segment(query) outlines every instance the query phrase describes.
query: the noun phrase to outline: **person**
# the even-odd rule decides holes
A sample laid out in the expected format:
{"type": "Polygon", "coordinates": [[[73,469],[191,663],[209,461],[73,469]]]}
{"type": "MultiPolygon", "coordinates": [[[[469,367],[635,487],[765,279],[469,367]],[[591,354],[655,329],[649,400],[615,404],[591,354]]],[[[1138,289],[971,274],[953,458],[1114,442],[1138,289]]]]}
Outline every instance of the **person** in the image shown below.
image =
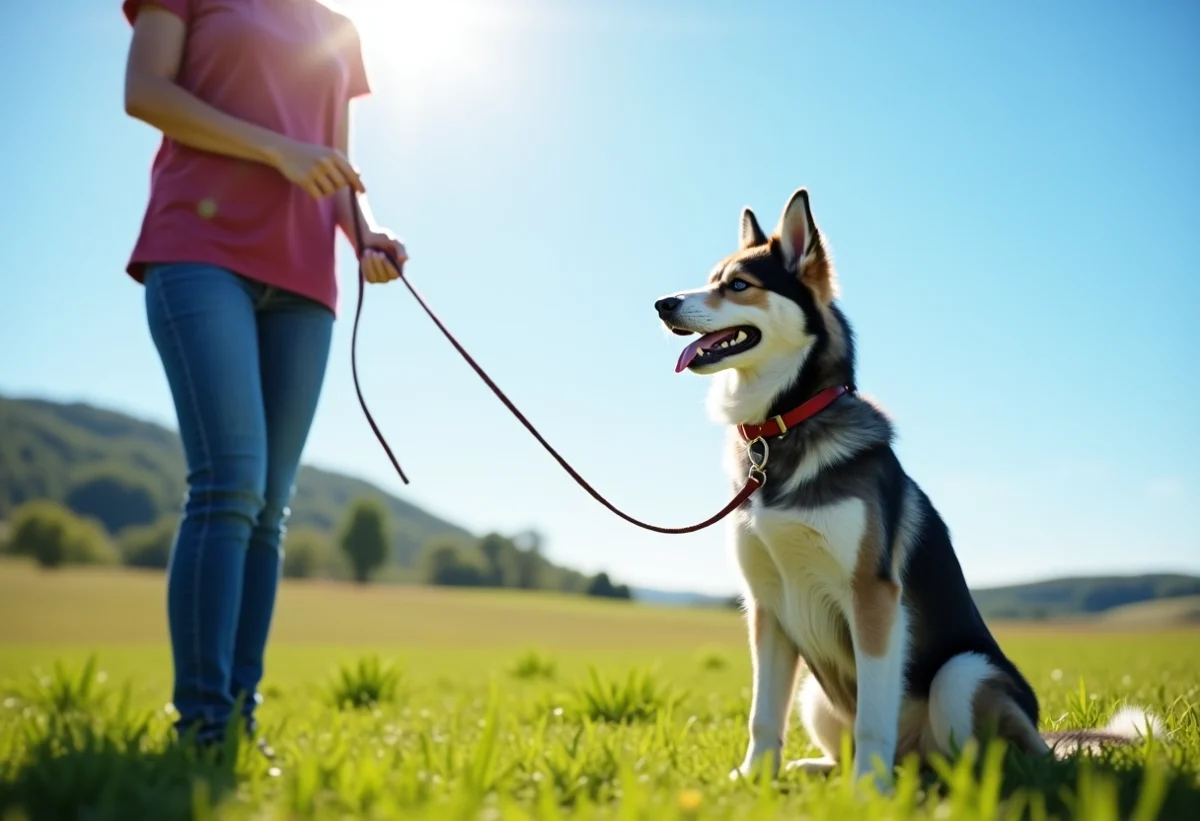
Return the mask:
{"type": "Polygon", "coordinates": [[[163,133],[152,167],[149,201],[126,272],[143,287],[148,326],[172,396],[187,466],[187,494],[167,570],[166,606],[172,652],[177,734],[211,746],[239,721],[252,737],[259,736],[255,716],[279,578],[288,505],[323,382],[338,303],[334,253],[337,227],[354,243],[353,208],[363,220],[363,277],[372,284],[395,280],[408,255],[401,241],[371,218],[361,177],[348,158],[351,100],[371,93],[359,39],[352,21],[315,0],[124,0],[122,10],[132,29],[125,76],[125,112],[163,133]]]}

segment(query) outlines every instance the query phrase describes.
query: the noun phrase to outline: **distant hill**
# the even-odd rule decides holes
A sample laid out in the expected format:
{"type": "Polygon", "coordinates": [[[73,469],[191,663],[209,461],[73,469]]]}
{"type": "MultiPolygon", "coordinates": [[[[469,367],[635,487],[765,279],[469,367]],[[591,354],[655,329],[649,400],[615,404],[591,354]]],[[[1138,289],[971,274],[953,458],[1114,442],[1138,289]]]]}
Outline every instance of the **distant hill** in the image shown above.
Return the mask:
{"type": "MultiPolygon", "coordinates": [[[[1143,623],[1200,624],[1200,577],[1186,575],[1153,574],[1130,576],[1067,577],[1017,585],[973,590],[972,595],[983,616],[990,621],[1014,620],[1101,619],[1113,623],[1143,623]]],[[[658,606],[717,608],[734,606],[734,598],[682,591],[667,591],[648,588],[633,588],[634,598],[658,606]]]]}
{"type": "MultiPolygon", "coordinates": [[[[972,590],[972,595],[983,616],[990,621],[1020,621],[1066,619],[1103,619],[1112,623],[1143,623],[1200,624],[1200,577],[1177,574],[1150,574],[1129,576],[1067,577],[1016,585],[972,590]]],[[[635,598],[648,604],[670,607],[729,608],[736,606],[734,596],[723,597],[684,591],[672,591],[635,587],[633,593],[635,598]]]]}
{"type": "Polygon", "coordinates": [[[1129,576],[1067,577],[1032,583],[974,590],[972,594],[981,612],[986,619],[1003,620],[1053,619],[1068,617],[1095,616],[1128,605],[1200,595],[1200,577],[1174,574],[1149,574],[1129,576]]]}
{"type": "Polygon", "coordinates": [[[654,588],[634,587],[632,591],[634,598],[645,603],[661,606],[678,607],[697,607],[714,608],[733,607],[733,595],[721,596],[685,591],[660,590],[654,588]]]}
{"type": "MultiPolygon", "coordinates": [[[[0,527],[14,508],[31,499],[46,498],[62,502],[77,513],[97,518],[114,535],[128,527],[153,523],[162,516],[179,510],[185,491],[185,471],[178,434],[159,425],[86,404],[0,397],[0,527]]],[[[1114,618],[1145,619],[1151,613],[1171,613],[1174,620],[1193,621],[1196,603],[1185,598],[1200,596],[1200,576],[1153,574],[1134,576],[1073,577],[971,591],[982,613],[988,620],[1019,620],[1094,617],[1109,613],[1114,618]],[[1147,607],[1122,611],[1127,606],[1168,601],[1164,608],[1147,607]]],[[[369,495],[382,500],[392,514],[393,558],[401,568],[411,567],[423,547],[434,538],[475,540],[475,536],[461,526],[439,518],[360,479],[304,465],[298,479],[290,523],[293,528],[307,527],[333,533],[350,501],[369,495]]],[[[648,604],[706,608],[730,606],[730,598],[688,592],[635,588],[632,596],[648,604]]]]}
{"type": "Polygon", "coordinates": [[[1200,625],[1200,596],[1185,596],[1183,597],[1162,599],[1121,606],[1102,613],[1100,618],[1104,623],[1125,626],[1133,626],[1142,624],[1183,626],[1188,625],[1200,625]]]}
{"type": "MultiPolygon", "coordinates": [[[[163,427],[122,414],[79,403],[65,404],[35,399],[0,398],[0,521],[24,501],[43,497],[64,503],[78,514],[96,517],[113,535],[130,526],[150,524],[163,515],[180,509],[185,492],[185,468],[178,434],[163,427]]],[[[289,527],[310,527],[329,533],[340,524],[341,515],[352,500],[365,496],[380,498],[390,510],[394,560],[409,566],[423,546],[434,537],[474,538],[465,528],[439,518],[360,479],[304,466],[299,474],[289,527]]]]}

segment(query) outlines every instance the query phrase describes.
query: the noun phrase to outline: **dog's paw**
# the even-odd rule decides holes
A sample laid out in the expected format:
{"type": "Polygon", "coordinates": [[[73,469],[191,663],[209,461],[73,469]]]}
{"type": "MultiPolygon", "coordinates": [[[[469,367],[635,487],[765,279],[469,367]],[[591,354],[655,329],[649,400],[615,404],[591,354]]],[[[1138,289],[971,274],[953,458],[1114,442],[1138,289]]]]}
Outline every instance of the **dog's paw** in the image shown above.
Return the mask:
{"type": "Polygon", "coordinates": [[[876,794],[883,796],[892,796],[894,789],[893,771],[867,765],[865,761],[856,759],[853,766],[855,784],[860,789],[872,788],[876,794]]]}
{"type": "Polygon", "coordinates": [[[744,763],[730,772],[729,779],[734,782],[742,781],[753,782],[757,782],[762,776],[764,767],[762,762],[744,763]]]}
{"type": "Polygon", "coordinates": [[[764,770],[768,770],[772,778],[777,776],[780,768],[779,764],[780,750],[770,750],[758,751],[752,750],[748,752],[745,759],[741,765],[730,773],[729,779],[736,782],[740,780],[757,781],[762,777],[764,770]]]}
{"type": "Polygon", "coordinates": [[[797,772],[809,775],[823,776],[827,775],[835,769],[837,765],[835,761],[827,756],[820,758],[809,758],[790,761],[786,766],[787,773],[797,772]]]}

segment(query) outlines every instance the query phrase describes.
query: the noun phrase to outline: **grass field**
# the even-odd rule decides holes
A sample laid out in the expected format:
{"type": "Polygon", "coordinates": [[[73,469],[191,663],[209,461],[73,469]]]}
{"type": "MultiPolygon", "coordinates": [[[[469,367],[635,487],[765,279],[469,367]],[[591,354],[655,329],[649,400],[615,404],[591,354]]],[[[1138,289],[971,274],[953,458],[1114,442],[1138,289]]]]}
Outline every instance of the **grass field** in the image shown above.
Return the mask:
{"type": "MultiPolygon", "coordinates": [[[[1121,626],[1000,626],[999,637],[1039,691],[1046,727],[1095,726],[1124,701],[1147,706],[1163,718],[1168,736],[1137,747],[1055,763],[1022,761],[995,746],[935,765],[933,773],[901,765],[891,796],[836,773],[827,779],[785,775],[775,783],[734,783],[727,777],[744,752],[750,679],[742,626],[736,612],[671,610],[543,595],[287,582],[280,595],[260,718],[279,756],[272,763],[246,743],[222,762],[203,759],[170,744],[170,671],[160,575],[96,569],[43,573],[21,564],[0,563],[0,819],[86,819],[763,818],[899,819],[1200,818],[1200,631],[1121,626]]],[[[787,758],[813,754],[801,729],[789,735],[787,758]]]]}

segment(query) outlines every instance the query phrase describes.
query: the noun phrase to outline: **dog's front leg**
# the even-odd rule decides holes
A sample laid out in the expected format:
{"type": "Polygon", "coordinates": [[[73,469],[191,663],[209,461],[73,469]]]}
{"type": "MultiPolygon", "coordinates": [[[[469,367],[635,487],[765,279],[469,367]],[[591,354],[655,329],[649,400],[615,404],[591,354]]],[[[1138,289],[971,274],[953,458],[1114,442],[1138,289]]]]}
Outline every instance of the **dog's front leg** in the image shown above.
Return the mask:
{"type": "Polygon", "coordinates": [[[851,627],[857,679],[857,700],[854,731],[854,771],[856,779],[880,766],[884,780],[890,782],[895,759],[900,711],[903,697],[905,658],[907,650],[907,618],[902,602],[900,582],[894,571],[894,565],[875,529],[868,527],[860,548],[852,586],[852,610],[851,627]]]}
{"type": "Polygon", "coordinates": [[[798,671],[799,653],[794,643],[785,633],[774,613],[752,601],[749,613],[753,668],[753,693],[749,724],[749,743],[743,763],[734,776],[752,777],[756,769],[764,763],[764,759],[769,755],[772,777],[778,773],[798,671]]]}

